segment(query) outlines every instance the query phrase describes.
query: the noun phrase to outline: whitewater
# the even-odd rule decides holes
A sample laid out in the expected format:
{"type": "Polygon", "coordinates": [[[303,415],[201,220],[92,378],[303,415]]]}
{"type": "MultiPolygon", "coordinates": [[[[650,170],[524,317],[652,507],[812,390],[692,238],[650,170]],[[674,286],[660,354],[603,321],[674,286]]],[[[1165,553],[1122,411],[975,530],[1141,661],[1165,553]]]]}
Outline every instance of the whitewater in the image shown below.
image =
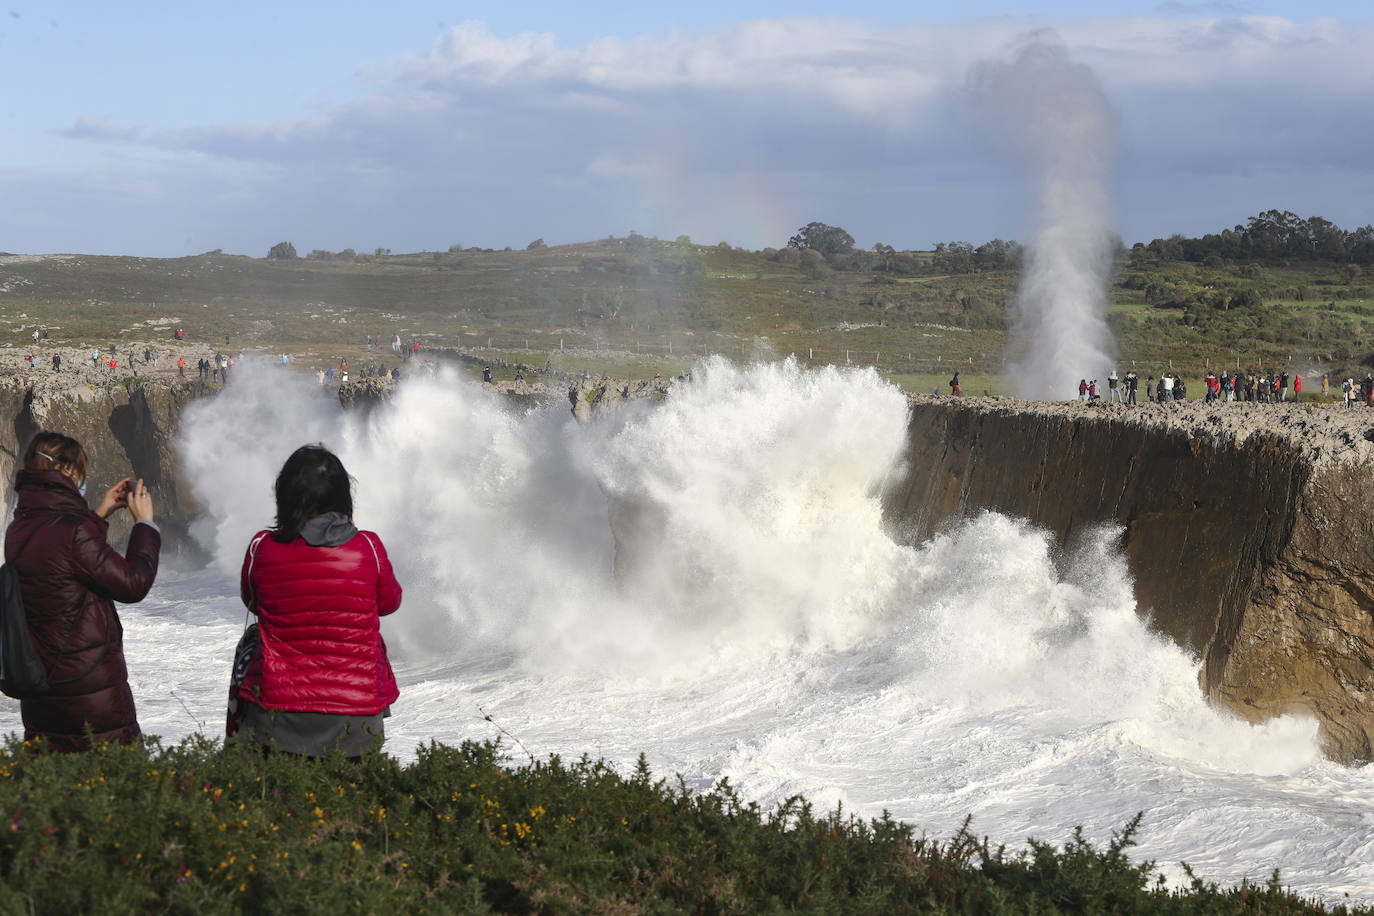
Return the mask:
{"type": "MultiPolygon", "coordinates": [[[[406,593],[401,609],[382,625],[402,690],[387,722],[387,752],[408,760],[423,743],[499,738],[514,762],[553,755],[603,757],[627,772],[642,752],[657,775],[706,789],[722,779],[766,807],[795,795],[868,818],[888,811],[932,838],[950,838],[970,815],[972,832],[1019,849],[1029,837],[1061,845],[1078,825],[1098,845],[1143,811],[1133,860],[1153,859],[1176,881],[1184,861],[1209,882],[1266,881],[1275,867],[1297,893],[1374,904],[1374,772],[1324,760],[1313,719],[1292,715],[1255,726],[1207,705],[1198,688],[1199,661],[1152,631],[1138,613],[1117,530],[1102,527],[1065,551],[1026,521],[984,512],[913,548],[893,538],[883,520],[880,494],[903,470],[908,408],[903,394],[870,370],[804,369],[789,361],[744,366],[705,361],[660,400],[629,403],[579,424],[563,404],[528,410],[452,373],[406,379],[387,408],[346,412],[308,377],[250,362],[226,391],[189,409],[177,449],[203,511],[192,532],[210,558],[208,567],[169,555],[147,600],[121,608],[130,676],[143,729],[171,743],[196,732],[221,735],[230,656],[246,620],[236,578],[250,534],[273,523],[272,481],[286,456],[302,443],[321,442],[338,453],[355,480],[355,522],[381,535],[406,593]]],[[[0,731],[22,731],[17,701],[2,701],[0,731]]]]}

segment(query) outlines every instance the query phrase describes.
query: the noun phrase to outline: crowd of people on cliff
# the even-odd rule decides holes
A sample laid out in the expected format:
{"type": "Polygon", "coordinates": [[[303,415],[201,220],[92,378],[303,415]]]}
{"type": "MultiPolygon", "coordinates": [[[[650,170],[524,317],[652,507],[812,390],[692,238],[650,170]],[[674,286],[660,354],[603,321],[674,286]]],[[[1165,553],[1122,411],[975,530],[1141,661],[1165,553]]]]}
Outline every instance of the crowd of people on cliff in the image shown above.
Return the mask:
{"type": "MultiPolygon", "coordinates": [[[[93,370],[114,373],[123,368],[138,377],[140,367],[155,367],[161,355],[156,348],[147,347],[143,350],[141,362],[137,351],[120,354],[118,344],[110,343],[107,356],[100,347],[91,348],[90,357],[93,370]]],[[[198,357],[193,368],[184,356],[178,356],[174,363],[179,378],[187,378],[190,369],[195,368],[197,379],[224,384],[229,382],[243,354],[236,357],[217,351],[212,357],[198,357]]],[[[390,347],[406,363],[420,356],[420,342],[413,339],[403,343],[399,334],[392,336],[390,347]]],[[[349,381],[350,371],[345,358],[336,370],[333,366],[317,370],[317,378],[322,385],[349,381]]],[[[370,362],[355,374],[360,377],[399,380],[401,373],[399,368],[388,369],[375,362],[370,362]]],[[[383,348],[382,337],[368,335],[365,342],[368,352],[380,354],[383,348]]],[[[60,373],[64,359],[59,352],[50,355],[51,370],[60,373]]],[[[31,369],[36,368],[38,357],[31,351],[22,360],[31,369]]],[[[187,338],[184,329],[176,328],[173,338],[178,342],[185,342],[187,338]]],[[[34,342],[48,338],[48,333],[35,330],[32,335],[34,342]]],[[[289,365],[290,359],[284,352],[281,357],[282,366],[289,365]]],[[[229,344],[231,335],[225,334],[225,345],[229,344]]]]}
{"type": "MultiPolygon", "coordinates": [[[[1305,385],[1300,373],[1255,371],[1233,374],[1224,370],[1218,375],[1210,371],[1202,378],[1204,402],[1209,404],[1217,402],[1284,403],[1291,397],[1294,403],[1301,403],[1305,385]]],[[[1159,377],[1150,376],[1142,383],[1148,401],[1162,405],[1188,399],[1185,380],[1173,372],[1162,372],[1159,377]]],[[[1141,384],[1136,373],[1129,370],[1123,378],[1113,369],[1107,380],[1108,403],[1137,404],[1138,390],[1141,384]]],[[[1374,407],[1374,374],[1367,374],[1363,381],[1350,377],[1341,382],[1342,395],[1347,408],[1359,403],[1374,407]]],[[[1094,404],[1104,402],[1097,379],[1082,378],[1078,385],[1078,400],[1094,404]]],[[[1329,377],[1322,375],[1321,392],[1323,396],[1330,396],[1329,377]]]]}
{"type": "MultiPolygon", "coordinates": [[[[233,660],[226,724],[227,741],[244,743],[258,752],[317,757],[336,752],[355,759],[381,745],[385,719],[399,692],[380,630],[380,618],[398,610],[403,595],[380,537],[355,525],[351,478],[338,458],[322,445],[305,445],[289,456],[275,479],[276,521],[249,538],[241,570],[241,597],[245,607],[245,629],[233,660]]],[[[122,479],[104,492],[93,510],[85,498],[90,462],[81,443],[59,432],[42,431],[29,440],[16,476],[17,506],[5,536],[4,564],[16,576],[31,646],[46,675],[41,685],[21,690],[5,679],[6,692],[20,700],[25,741],[34,749],[68,753],[135,741],[141,733],[125,660],[122,627],[114,602],[137,603],[147,595],[157,575],[161,544],[152,497],[144,480],[122,479]],[[108,517],[126,510],[135,521],[123,556],[107,541],[108,517]]],[[[4,614],[11,615],[12,601],[3,600],[4,614]]]]}

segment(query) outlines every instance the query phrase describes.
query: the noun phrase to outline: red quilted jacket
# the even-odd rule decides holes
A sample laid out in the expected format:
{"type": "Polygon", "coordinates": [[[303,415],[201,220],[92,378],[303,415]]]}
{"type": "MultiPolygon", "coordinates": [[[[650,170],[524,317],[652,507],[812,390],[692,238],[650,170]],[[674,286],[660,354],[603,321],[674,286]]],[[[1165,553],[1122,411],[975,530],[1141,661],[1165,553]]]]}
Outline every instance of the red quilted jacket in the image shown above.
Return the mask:
{"type": "Polygon", "coordinates": [[[313,546],[300,538],[283,544],[265,530],[252,537],[241,570],[241,592],[244,603],[258,617],[261,633],[260,649],[240,689],[240,697],[267,709],[349,715],[376,715],[397,699],[398,690],[380,631],[379,618],[397,610],[403,596],[382,543],[375,533],[361,530],[341,546],[313,546]]]}
{"type": "Polygon", "coordinates": [[[91,510],[73,483],[58,471],[21,471],[15,476],[19,502],[5,538],[5,559],[16,567],[31,634],[54,684],[47,695],[22,701],[21,709],[26,738],[41,737],[55,750],[79,751],[87,748],[84,730],[88,723],[97,742],[127,743],[140,734],[126,671],[121,625],[111,599],[130,604],[145,597],[156,577],[161,541],[158,531],[149,525],[135,524],[124,557],[106,542],[107,523],[91,510]]]}

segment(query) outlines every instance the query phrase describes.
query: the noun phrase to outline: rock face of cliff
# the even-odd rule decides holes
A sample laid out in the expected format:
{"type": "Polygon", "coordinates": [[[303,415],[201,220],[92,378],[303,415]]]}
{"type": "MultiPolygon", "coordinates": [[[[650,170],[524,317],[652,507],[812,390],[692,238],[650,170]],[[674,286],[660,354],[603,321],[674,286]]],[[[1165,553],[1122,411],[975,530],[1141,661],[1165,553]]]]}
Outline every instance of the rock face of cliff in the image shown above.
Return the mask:
{"type": "MultiPolygon", "coordinates": [[[[32,434],[45,429],[76,437],[87,451],[89,462],[88,496],[95,503],[102,492],[124,477],[143,478],[153,494],[157,521],[163,532],[165,550],[193,550],[187,527],[199,509],[179,471],[174,442],[185,406],[195,399],[213,393],[218,386],[195,380],[125,379],[98,384],[72,384],[69,379],[11,376],[0,379],[0,478],[6,482],[1,500],[7,520],[12,511],[14,499],[12,484],[17,463],[32,434]]],[[[124,511],[112,515],[110,536],[117,544],[126,537],[132,522],[124,511]]]]}
{"type": "Polygon", "coordinates": [[[1134,579],[1138,606],[1156,628],[1203,659],[1202,686],[1215,701],[1254,721],[1292,711],[1308,711],[1320,720],[1327,754],[1346,763],[1374,758],[1374,706],[1363,701],[1374,682],[1374,411],[1331,406],[1265,405],[1098,407],[991,399],[913,399],[908,465],[887,493],[886,514],[899,538],[915,544],[959,517],[985,508],[1027,518],[1065,543],[1105,522],[1123,529],[1122,546],[1134,579]]]}
{"type": "MultiPolygon", "coordinates": [[[[917,397],[911,403],[908,460],[886,491],[886,516],[897,538],[914,545],[962,516],[985,508],[1028,518],[1066,545],[1104,523],[1119,527],[1140,610],[1156,628],[1202,658],[1202,686],[1215,701],[1253,720],[1293,711],[1308,711],[1320,720],[1328,755],[1345,762],[1374,760],[1374,705],[1364,701],[1374,684],[1374,410],[1334,406],[1262,405],[1095,407],[986,398],[952,399],[917,397]]],[[[219,389],[211,383],[173,378],[82,379],[31,374],[0,377],[0,477],[7,482],[2,501],[8,515],[16,460],[33,432],[51,428],[79,438],[89,453],[92,495],[126,476],[142,477],[151,485],[167,552],[195,551],[187,529],[199,510],[180,471],[174,445],[186,405],[219,389]]],[[[585,379],[537,395],[566,397],[579,417],[621,401],[664,394],[656,384],[585,379]]],[[[354,409],[383,409],[391,389],[368,384],[340,391],[340,400],[354,409]]],[[[128,534],[128,514],[117,513],[110,528],[116,544],[128,534]]]]}

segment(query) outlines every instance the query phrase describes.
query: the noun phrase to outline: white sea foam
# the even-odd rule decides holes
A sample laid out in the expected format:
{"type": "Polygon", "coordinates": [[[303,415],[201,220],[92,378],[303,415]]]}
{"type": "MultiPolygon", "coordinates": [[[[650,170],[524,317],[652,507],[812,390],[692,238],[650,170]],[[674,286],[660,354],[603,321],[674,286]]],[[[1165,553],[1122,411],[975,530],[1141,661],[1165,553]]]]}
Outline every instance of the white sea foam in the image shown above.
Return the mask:
{"type": "MultiPolygon", "coordinates": [[[[984,513],[915,548],[897,544],[884,532],[878,494],[903,460],[906,400],[871,372],[805,371],[790,363],[742,367],[712,361],[661,402],[633,404],[579,426],[562,407],[523,413],[459,378],[408,379],[391,407],[363,422],[275,367],[250,367],[226,393],[188,416],[181,448],[207,514],[198,528],[216,559],[210,570],[165,570],[148,601],[123,609],[130,671],[144,729],[171,738],[220,728],[229,655],[244,618],[235,578],[249,534],[272,521],[271,482],[286,454],[306,440],[336,448],[357,481],[356,518],[386,542],[407,592],[402,609],[384,624],[403,689],[387,727],[391,752],[408,758],[420,742],[501,736],[514,754],[593,753],[628,768],[642,751],[656,771],[705,788],[722,777],[765,805],[797,793],[871,817],[884,810],[946,838],[972,813],[975,831],[1016,846],[1029,836],[1061,844],[1078,824],[1098,843],[1143,810],[1138,858],[1157,858],[1175,877],[1183,860],[1209,880],[1265,879],[1276,865],[1297,890],[1374,901],[1370,775],[1321,760],[1313,722],[1292,716],[1255,727],[1205,705],[1197,685],[1198,662],[1152,632],[1137,616],[1116,530],[1102,527],[1057,556],[1047,535],[1022,521],[984,513]]],[[[0,728],[19,729],[17,703],[0,707],[0,728]]]]}

